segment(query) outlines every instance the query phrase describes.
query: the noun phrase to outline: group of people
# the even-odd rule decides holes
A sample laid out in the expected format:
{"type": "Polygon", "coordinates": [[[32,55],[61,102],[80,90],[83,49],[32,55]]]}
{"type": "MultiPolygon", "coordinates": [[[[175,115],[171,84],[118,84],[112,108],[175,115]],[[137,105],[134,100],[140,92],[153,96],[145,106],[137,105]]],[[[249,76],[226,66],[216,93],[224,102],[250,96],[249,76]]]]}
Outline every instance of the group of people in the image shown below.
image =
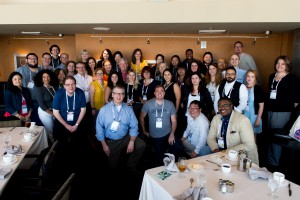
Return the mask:
{"type": "MultiPolygon", "coordinates": [[[[62,142],[69,165],[74,166],[74,153],[82,154],[89,145],[94,136],[100,142],[111,168],[116,168],[124,150],[129,156],[127,163],[128,169],[134,173],[137,169],[138,164],[144,153],[147,141],[151,145],[155,155],[155,165],[162,165],[165,152],[173,153],[176,158],[180,155],[187,155],[192,158],[228,149],[241,150],[246,150],[254,163],[259,164],[257,148],[255,140],[255,136],[263,131],[262,120],[263,112],[267,113],[267,119],[266,123],[268,128],[282,128],[290,118],[291,113],[300,100],[298,79],[292,72],[291,64],[287,56],[280,56],[275,60],[274,67],[275,72],[270,75],[267,91],[262,90],[261,79],[254,61],[250,55],[243,52],[243,42],[237,41],[234,45],[234,52],[227,63],[223,57],[215,61],[211,52],[205,52],[202,60],[194,59],[192,49],[186,49],[186,57],[182,62],[177,54],[172,56],[169,66],[164,59],[164,55],[157,53],[155,65],[148,65],[142,54],[142,50],[137,48],[133,52],[130,65],[119,50],[112,54],[108,48],[102,51],[99,61],[89,55],[87,49],[81,50],[81,60],[77,62],[69,61],[67,52],[60,54],[60,49],[56,44],[50,47],[50,53],[42,54],[42,65],[38,66],[38,56],[32,52],[26,56],[27,65],[19,68],[9,76],[7,89],[5,93],[6,116],[8,120],[39,121],[45,126],[50,146],[56,139],[62,142]]],[[[280,154],[279,147],[274,145],[270,147],[269,162],[273,165],[278,165],[280,154]]]]}

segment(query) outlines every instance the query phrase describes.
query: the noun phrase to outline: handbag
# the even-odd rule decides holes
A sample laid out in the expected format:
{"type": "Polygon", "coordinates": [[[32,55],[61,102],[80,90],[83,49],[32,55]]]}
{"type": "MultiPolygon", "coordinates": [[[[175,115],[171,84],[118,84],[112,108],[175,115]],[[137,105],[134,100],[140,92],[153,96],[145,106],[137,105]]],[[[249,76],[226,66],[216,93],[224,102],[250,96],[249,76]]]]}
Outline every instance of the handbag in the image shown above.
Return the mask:
{"type": "Polygon", "coordinates": [[[300,142],[300,114],[294,123],[291,129],[290,130],[289,136],[293,138],[299,142],[300,142]]]}

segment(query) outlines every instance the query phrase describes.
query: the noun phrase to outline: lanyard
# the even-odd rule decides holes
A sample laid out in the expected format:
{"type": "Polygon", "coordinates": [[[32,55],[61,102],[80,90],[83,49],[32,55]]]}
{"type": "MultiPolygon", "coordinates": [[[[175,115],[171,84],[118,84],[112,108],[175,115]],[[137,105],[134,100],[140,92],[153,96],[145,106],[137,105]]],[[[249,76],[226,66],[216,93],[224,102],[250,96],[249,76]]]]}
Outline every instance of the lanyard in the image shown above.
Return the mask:
{"type": "Polygon", "coordinates": [[[98,83],[101,87],[104,92],[104,90],[103,83],[99,83],[99,81],[97,81],[98,83]]]}
{"type": "Polygon", "coordinates": [[[164,86],[165,90],[166,91],[169,87],[170,86],[171,86],[173,82],[168,83],[170,84],[164,86]]]}
{"type": "MultiPolygon", "coordinates": [[[[161,114],[160,118],[164,117],[163,116],[163,113],[164,103],[163,101],[161,114]]],[[[158,115],[157,110],[156,108],[156,119],[158,115]]]]}
{"type": "MultiPolygon", "coordinates": [[[[151,78],[150,82],[146,87],[146,91],[144,93],[144,85],[143,83],[142,91],[143,95],[147,95],[148,87],[152,82],[154,80],[152,79],[151,78]]],[[[145,79],[144,82],[145,84],[145,79]]]]}
{"type": "MultiPolygon", "coordinates": [[[[46,87],[46,88],[53,98],[54,100],[54,96],[51,91],[50,91],[48,87],[45,86],[43,87],[46,87]]],[[[52,91],[53,89],[54,94],[56,93],[54,88],[51,86],[52,91]]]]}
{"type": "MultiPolygon", "coordinates": [[[[278,86],[280,82],[284,76],[277,82],[275,89],[277,91],[278,86]]],[[[276,78],[277,72],[274,77],[272,83],[271,88],[271,90],[273,86],[275,81],[275,76],[276,78]]]]}
{"type": "Polygon", "coordinates": [[[29,81],[32,82],[33,81],[32,77],[32,73],[30,69],[29,68],[30,72],[30,76],[29,81]]]}
{"type": "MultiPolygon", "coordinates": [[[[69,112],[69,109],[68,96],[66,91],[66,98],[67,108],[67,112],[69,112]]],[[[73,105],[73,111],[75,111],[75,97],[76,93],[74,91],[73,105]]]]}
{"type": "MultiPolygon", "coordinates": [[[[133,99],[133,98],[134,84],[133,86],[132,84],[132,89],[131,98],[127,98],[129,99],[133,99]]],[[[127,84],[127,97],[129,97],[129,84],[127,84]]]]}
{"type": "MultiPolygon", "coordinates": [[[[115,112],[116,106],[112,104],[112,111],[114,122],[115,120],[115,112]]],[[[121,120],[120,118],[121,118],[122,104],[121,106],[121,110],[120,108],[119,114],[117,111],[119,117],[118,122],[122,121],[121,120]]]]}

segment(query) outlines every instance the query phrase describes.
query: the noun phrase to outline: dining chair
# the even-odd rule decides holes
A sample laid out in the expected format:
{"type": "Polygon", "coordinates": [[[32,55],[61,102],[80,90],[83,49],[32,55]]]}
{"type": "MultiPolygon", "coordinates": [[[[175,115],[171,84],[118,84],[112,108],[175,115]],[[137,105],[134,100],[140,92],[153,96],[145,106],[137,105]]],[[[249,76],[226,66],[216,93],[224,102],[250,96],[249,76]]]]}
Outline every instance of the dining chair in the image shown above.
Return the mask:
{"type": "Polygon", "coordinates": [[[75,173],[72,173],[69,177],[64,183],[54,196],[52,199],[53,200],[68,200],[70,199],[70,195],[71,187],[75,177],[75,173]]]}

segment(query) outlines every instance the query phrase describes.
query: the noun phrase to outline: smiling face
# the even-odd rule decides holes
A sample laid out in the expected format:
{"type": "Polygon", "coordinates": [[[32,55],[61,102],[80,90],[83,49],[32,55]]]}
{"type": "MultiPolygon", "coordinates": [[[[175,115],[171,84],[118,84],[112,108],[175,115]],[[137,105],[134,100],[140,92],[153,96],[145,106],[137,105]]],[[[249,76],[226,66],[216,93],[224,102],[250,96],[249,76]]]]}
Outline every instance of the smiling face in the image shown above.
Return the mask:
{"type": "Polygon", "coordinates": [[[104,64],[104,66],[103,66],[105,70],[105,71],[108,75],[111,71],[112,69],[112,66],[110,62],[109,61],[105,61],[104,64]]]}
{"type": "Polygon", "coordinates": [[[239,55],[240,54],[241,54],[243,49],[243,45],[240,43],[236,43],[234,46],[234,50],[235,54],[239,55]]]}
{"type": "Polygon", "coordinates": [[[164,72],[163,76],[165,81],[167,82],[165,83],[170,83],[172,79],[172,74],[168,71],[164,71],[164,72]]]}
{"type": "Polygon", "coordinates": [[[42,80],[44,84],[44,85],[48,86],[50,83],[50,77],[48,73],[44,73],[42,76],[42,80]]]}
{"type": "Polygon", "coordinates": [[[213,65],[209,65],[209,73],[211,76],[215,76],[217,72],[217,68],[213,65]]]}
{"type": "Polygon", "coordinates": [[[118,76],[115,74],[114,73],[111,77],[111,81],[112,81],[115,86],[118,81],[118,76]]]}
{"type": "Polygon", "coordinates": [[[42,56],[42,65],[47,67],[50,66],[51,58],[51,56],[47,54],[44,54],[43,58],[42,56]]]}
{"type": "Polygon", "coordinates": [[[22,79],[21,76],[17,75],[14,75],[12,78],[12,83],[15,87],[16,86],[20,88],[22,83],[22,79]]]}
{"type": "Polygon", "coordinates": [[[96,64],[94,60],[93,59],[89,59],[88,63],[89,67],[93,70],[95,68],[96,64]]]}
{"type": "Polygon", "coordinates": [[[238,66],[238,65],[240,61],[240,59],[238,55],[235,54],[231,56],[230,61],[231,66],[235,67],[238,66]]]}
{"type": "Polygon", "coordinates": [[[134,82],[136,77],[135,73],[133,72],[129,72],[129,74],[127,76],[129,82],[134,82]]]}
{"type": "Polygon", "coordinates": [[[74,80],[72,79],[66,79],[64,86],[64,87],[66,91],[69,95],[73,95],[74,93],[76,88],[76,84],[74,80]]]}
{"type": "Polygon", "coordinates": [[[67,69],[69,72],[73,72],[75,69],[75,64],[73,63],[69,63],[67,67],[67,69]]]}
{"type": "Polygon", "coordinates": [[[206,54],[203,58],[203,61],[208,64],[212,62],[212,58],[210,54],[206,54]]]}
{"type": "Polygon", "coordinates": [[[177,57],[173,57],[171,60],[171,61],[172,66],[176,66],[175,67],[179,64],[179,61],[177,57]]]}
{"type": "Polygon", "coordinates": [[[95,75],[97,80],[103,80],[103,73],[102,69],[100,69],[96,71],[95,75]]]}
{"type": "Polygon", "coordinates": [[[276,68],[277,72],[286,72],[287,71],[287,67],[286,62],[282,59],[278,59],[277,63],[276,64],[276,68]]]}
{"type": "Polygon", "coordinates": [[[246,82],[247,86],[250,85],[248,86],[252,86],[256,84],[256,77],[254,73],[250,71],[251,72],[247,72],[246,77],[246,82]]]}
{"type": "Polygon", "coordinates": [[[120,87],[115,87],[112,92],[112,96],[114,104],[119,105],[121,105],[123,101],[125,94],[125,93],[124,89],[118,88],[120,87]]]}
{"type": "Polygon", "coordinates": [[[201,108],[198,108],[200,107],[196,104],[190,104],[189,109],[188,107],[190,116],[194,119],[198,117],[199,116],[201,112],[201,108]]]}
{"type": "Polygon", "coordinates": [[[141,59],[141,55],[142,55],[141,51],[137,51],[134,55],[136,59],[136,60],[140,60],[141,59]]]}
{"type": "Polygon", "coordinates": [[[104,60],[108,60],[109,58],[109,54],[106,49],[102,54],[102,56],[104,60]]]}
{"type": "Polygon", "coordinates": [[[228,100],[219,100],[218,103],[218,109],[219,113],[223,116],[229,116],[227,115],[231,114],[232,110],[233,110],[233,106],[231,102],[228,100]]]}
{"type": "Polygon", "coordinates": [[[197,74],[193,74],[195,75],[192,75],[191,80],[193,85],[199,85],[201,80],[199,76],[197,74]]]}
{"type": "Polygon", "coordinates": [[[191,65],[191,71],[193,72],[197,72],[198,70],[198,64],[196,62],[192,62],[191,65]]]}
{"type": "Polygon", "coordinates": [[[228,83],[234,82],[232,81],[235,81],[236,77],[236,73],[233,69],[229,69],[226,71],[225,78],[228,83]]]}
{"type": "Polygon", "coordinates": [[[163,87],[162,86],[160,87],[156,87],[154,94],[157,100],[163,100],[164,99],[165,91],[163,87]]]}
{"type": "Polygon", "coordinates": [[[158,56],[156,60],[157,65],[158,64],[164,61],[162,57],[160,56],[158,56]]]}
{"type": "Polygon", "coordinates": [[[85,65],[82,63],[77,63],[76,66],[76,70],[78,73],[79,74],[83,76],[85,75],[85,65]]]}

